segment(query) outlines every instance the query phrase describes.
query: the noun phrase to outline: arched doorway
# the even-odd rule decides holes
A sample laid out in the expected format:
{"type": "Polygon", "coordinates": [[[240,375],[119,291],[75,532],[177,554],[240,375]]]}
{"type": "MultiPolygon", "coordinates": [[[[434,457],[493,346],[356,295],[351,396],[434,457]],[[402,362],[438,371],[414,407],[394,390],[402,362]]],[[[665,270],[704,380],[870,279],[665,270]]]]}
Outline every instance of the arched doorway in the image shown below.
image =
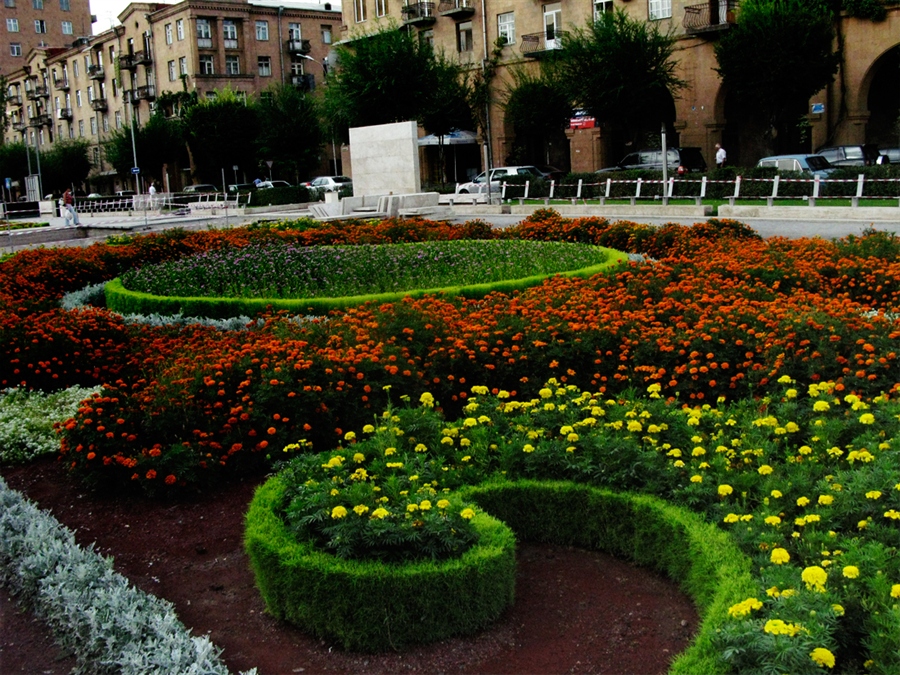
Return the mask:
{"type": "Polygon", "coordinates": [[[870,70],[867,79],[870,88],[866,99],[869,112],[869,118],[866,128],[866,142],[876,144],[881,148],[900,147],[900,44],[890,49],[877,59],[870,70]]]}

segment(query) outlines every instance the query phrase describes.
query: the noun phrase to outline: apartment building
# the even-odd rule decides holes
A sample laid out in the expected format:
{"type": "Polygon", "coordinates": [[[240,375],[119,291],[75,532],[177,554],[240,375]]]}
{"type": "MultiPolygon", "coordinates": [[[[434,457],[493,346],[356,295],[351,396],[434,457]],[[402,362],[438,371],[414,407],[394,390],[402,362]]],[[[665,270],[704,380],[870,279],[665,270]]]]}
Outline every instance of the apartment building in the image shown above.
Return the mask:
{"type": "MultiPolygon", "coordinates": [[[[489,154],[492,165],[501,165],[512,155],[515,139],[501,109],[502,92],[511,84],[510,69],[520,67],[537,70],[540,59],[562,46],[561,35],[577,26],[584,27],[599,14],[621,8],[634,19],[656,23],[661,32],[671,31],[678,39],[674,55],[678,76],[690,85],[676,96],[667,112],[668,144],[700,147],[708,163],[714,156],[714,144],[721,142],[729,149],[729,161],[749,163],[756,161],[754,140],[746,132],[741,110],[730,99],[716,71],[714,42],[738,21],[738,0],[559,0],[555,2],[517,2],[513,0],[443,0],[416,2],[409,0],[345,0],[340,40],[351,40],[390,24],[412,31],[470,69],[481,68],[498,37],[505,43],[498,74],[492,84],[496,96],[490,113],[489,154]]],[[[879,142],[884,147],[900,145],[893,126],[900,113],[900,7],[889,7],[887,20],[881,23],[842,17],[845,57],[842,73],[836,83],[810,100],[810,146],[813,150],[827,143],[879,142]]],[[[600,126],[575,124],[566,133],[568,148],[547,148],[546,161],[574,171],[591,171],[620,160],[621,144],[600,126]]]]}
{"type": "MultiPolygon", "coordinates": [[[[70,48],[34,48],[17,70],[9,75],[7,112],[12,123],[6,140],[25,140],[33,147],[53,143],[61,139],[87,138],[91,145],[91,158],[96,170],[90,176],[91,189],[104,193],[136,186],[130,177],[117,176],[105,162],[101,146],[113,131],[145,123],[155,109],[158,97],[166,92],[195,91],[202,97],[211,97],[227,86],[242,95],[257,94],[277,82],[309,90],[324,80],[329,48],[340,27],[340,3],[319,3],[285,0],[214,0],[210,2],[187,0],[176,4],[132,3],[117,17],[122,24],[95,36],[80,38],[70,48]]],[[[162,182],[164,188],[174,190],[191,181],[181,168],[168,175],[152,177],[162,182]]]]}
{"type": "Polygon", "coordinates": [[[3,43],[0,47],[0,74],[7,77],[23,67],[26,57],[32,50],[38,48],[70,46],[77,37],[92,35],[92,18],[89,7],[89,0],[3,0],[2,14],[3,18],[3,43]]]}

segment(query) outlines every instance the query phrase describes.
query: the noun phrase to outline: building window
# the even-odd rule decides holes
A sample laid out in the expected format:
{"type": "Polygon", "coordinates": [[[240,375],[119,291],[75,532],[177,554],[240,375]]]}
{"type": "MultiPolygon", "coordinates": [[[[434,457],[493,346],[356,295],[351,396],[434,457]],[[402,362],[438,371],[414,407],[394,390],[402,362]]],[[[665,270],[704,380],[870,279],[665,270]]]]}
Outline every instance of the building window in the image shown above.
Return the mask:
{"type": "Polygon", "coordinates": [[[46,22],[43,20],[35,20],[34,23],[35,28],[35,32],[39,34],[43,34],[47,33],[46,22]]]}
{"type": "Polygon", "coordinates": [[[95,166],[100,166],[101,159],[100,150],[99,146],[92,147],[93,162],[95,166]]]}
{"type": "Polygon", "coordinates": [[[419,38],[422,43],[427,44],[433,48],[434,48],[434,33],[433,29],[429,29],[420,31],[419,38]]]}
{"type": "Polygon", "coordinates": [[[375,0],[376,16],[379,17],[384,17],[387,13],[387,0],[375,0]]]}
{"type": "Polygon", "coordinates": [[[169,81],[176,81],[176,67],[175,60],[169,60],[168,63],[168,71],[169,81]]]}
{"type": "Polygon", "coordinates": [[[186,57],[183,56],[179,58],[179,75],[187,75],[187,66],[186,57]]]}
{"type": "Polygon", "coordinates": [[[207,19],[196,19],[197,41],[198,47],[203,48],[212,48],[211,30],[210,21],[207,19]]]}
{"type": "Polygon", "coordinates": [[[223,35],[225,48],[234,49],[238,48],[238,41],[237,26],[235,22],[231,20],[223,20],[223,35]]]}
{"type": "Polygon", "coordinates": [[[13,33],[19,32],[19,24],[17,18],[9,18],[6,20],[7,28],[8,32],[15,32],[13,33]]]}
{"type": "Polygon", "coordinates": [[[22,56],[22,49],[20,43],[10,43],[10,55],[16,57],[22,56]]]}
{"type": "Polygon", "coordinates": [[[332,30],[330,25],[322,25],[321,28],[322,39],[324,44],[332,44],[332,30]]]}
{"type": "Polygon", "coordinates": [[[468,52],[473,51],[474,47],[473,42],[473,26],[472,21],[457,23],[457,48],[459,52],[468,52]]]}
{"type": "Polygon", "coordinates": [[[63,11],[70,11],[70,0],[60,0],[60,9],[63,11]]]}
{"type": "Polygon", "coordinates": [[[89,87],[87,90],[88,97],[88,101],[91,102],[93,101],[95,97],[94,95],[94,91],[93,87],[89,87]]]}
{"type": "Polygon", "coordinates": [[[291,72],[292,76],[299,76],[304,74],[304,61],[292,61],[291,66],[291,72]]]}
{"type": "Polygon", "coordinates": [[[176,22],[176,36],[178,41],[184,40],[184,23],[183,19],[178,19],[176,22]]]}
{"type": "Polygon", "coordinates": [[[82,94],[81,90],[76,90],[76,106],[79,108],[83,107],[82,106],[82,94]]]}
{"type": "Polygon", "coordinates": [[[76,79],[79,75],[79,70],[78,61],[74,59],[72,63],[73,67],[73,75],[76,79]]]}
{"type": "Polygon", "coordinates": [[[44,6],[43,5],[43,0],[32,0],[33,8],[33,9],[38,10],[43,10],[44,6]]]}
{"type": "Polygon", "coordinates": [[[649,20],[658,20],[672,17],[672,0],[649,0],[649,20]]]}
{"type": "Polygon", "coordinates": [[[84,120],[79,120],[78,125],[78,133],[79,137],[84,137],[84,120]]]}
{"type": "Polygon", "coordinates": [[[73,35],[73,23],[70,21],[62,21],[61,24],[62,34],[67,35],[73,35]]]}
{"type": "Polygon", "coordinates": [[[610,13],[614,11],[613,2],[612,0],[594,0],[594,19],[595,21],[599,20],[601,15],[605,13],[610,13]]]}
{"type": "Polygon", "coordinates": [[[256,39],[259,41],[268,41],[269,35],[268,21],[256,21],[255,25],[256,29],[256,39]]]}
{"type": "Polygon", "coordinates": [[[91,117],[90,119],[90,123],[91,135],[96,135],[97,133],[97,122],[96,117],[91,117]]]}
{"type": "Polygon", "coordinates": [[[116,110],[118,111],[115,111],[115,125],[116,129],[121,129],[122,127],[122,115],[121,111],[116,110]]]}
{"type": "Polygon", "coordinates": [[[515,45],[515,21],[514,12],[508,12],[506,13],[498,14],[498,37],[502,40],[505,45],[515,45]]]}
{"type": "Polygon", "coordinates": [[[269,77],[272,75],[271,62],[271,58],[268,56],[259,56],[258,59],[258,65],[259,75],[262,77],[269,77]]]}
{"type": "Polygon", "coordinates": [[[15,0],[4,0],[4,6],[8,8],[15,8],[15,0]]]}
{"type": "Polygon", "coordinates": [[[226,56],[225,61],[225,69],[227,75],[236,75],[240,74],[240,61],[238,56],[226,56]]]}
{"type": "Polygon", "coordinates": [[[109,130],[109,119],[107,114],[103,114],[102,119],[102,128],[104,132],[108,132],[109,130]]]}
{"type": "Polygon", "coordinates": [[[218,93],[215,91],[210,91],[205,94],[205,98],[208,100],[216,100],[218,97],[218,93]]]}
{"type": "Polygon", "coordinates": [[[354,0],[354,16],[357,23],[366,21],[366,0],[354,0]]]}
{"type": "Polygon", "coordinates": [[[301,24],[297,23],[289,23],[288,30],[288,37],[290,41],[297,41],[301,40],[301,24]]]}
{"type": "Polygon", "coordinates": [[[210,75],[214,74],[214,65],[213,56],[209,55],[204,55],[199,57],[200,74],[205,75],[210,75]]]}
{"type": "Polygon", "coordinates": [[[164,28],[165,34],[165,42],[169,45],[173,43],[173,37],[172,24],[170,23],[166,23],[164,28]]]}

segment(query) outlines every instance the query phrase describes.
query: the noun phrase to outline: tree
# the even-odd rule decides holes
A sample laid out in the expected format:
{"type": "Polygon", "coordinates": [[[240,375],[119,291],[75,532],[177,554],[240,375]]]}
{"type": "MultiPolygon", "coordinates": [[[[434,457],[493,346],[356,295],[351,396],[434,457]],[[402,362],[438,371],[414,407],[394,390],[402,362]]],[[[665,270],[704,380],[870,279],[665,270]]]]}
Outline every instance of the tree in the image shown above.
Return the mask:
{"type": "Polygon", "coordinates": [[[230,173],[232,166],[238,166],[241,170],[255,172],[257,167],[256,150],[256,141],[259,131],[259,121],[256,107],[248,103],[229,88],[218,92],[216,98],[208,98],[189,108],[185,113],[184,120],[189,148],[192,156],[194,177],[204,182],[218,183],[223,169],[230,173]]]}
{"type": "Polygon", "coordinates": [[[61,140],[52,145],[50,149],[42,152],[41,161],[42,186],[44,193],[62,193],[67,187],[82,186],[93,167],[89,158],[89,144],[85,139],[61,140]]]}
{"type": "Polygon", "coordinates": [[[315,99],[308,93],[299,91],[295,87],[281,84],[273,86],[262,95],[258,105],[260,121],[260,132],[257,155],[260,159],[272,161],[274,174],[281,176],[291,176],[295,183],[318,167],[320,154],[324,141],[324,136],[315,99]]]}
{"type": "Polygon", "coordinates": [[[672,105],[672,99],[687,84],[676,76],[673,55],[675,38],[671,32],[661,33],[656,23],[631,19],[623,10],[603,14],[587,28],[576,28],[563,37],[559,55],[548,63],[548,68],[556,70],[555,79],[566,84],[570,100],[609,127],[619,131],[632,141],[640,141],[648,132],[657,133],[672,105]]]}
{"type": "Polygon", "coordinates": [[[555,142],[561,147],[565,144],[564,131],[572,115],[572,106],[563,84],[544,73],[536,75],[523,69],[512,70],[513,84],[508,90],[504,106],[507,121],[512,124],[515,135],[514,163],[553,163],[545,156],[549,145],[555,142]]]}
{"type": "Polygon", "coordinates": [[[325,115],[342,130],[352,127],[382,124],[412,120],[419,122],[431,133],[446,133],[453,126],[470,122],[471,116],[467,104],[467,86],[460,67],[442,56],[436,55],[430,44],[418,38],[415,34],[390,26],[380,32],[361,37],[337,48],[339,65],[330,76],[325,89],[325,115]]]}
{"type": "Polygon", "coordinates": [[[822,0],[743,0],[739,7],[738,22],[716,43],[715,52],[724,86],[747,117],[764,120],[768,148],[776,153],[802,149],[798,124],[807,111],[807,104],[811,96],[832,82],[839,64],[839,55],[833,48],[835,37],[834,16],[828,4],[822,0]]]}

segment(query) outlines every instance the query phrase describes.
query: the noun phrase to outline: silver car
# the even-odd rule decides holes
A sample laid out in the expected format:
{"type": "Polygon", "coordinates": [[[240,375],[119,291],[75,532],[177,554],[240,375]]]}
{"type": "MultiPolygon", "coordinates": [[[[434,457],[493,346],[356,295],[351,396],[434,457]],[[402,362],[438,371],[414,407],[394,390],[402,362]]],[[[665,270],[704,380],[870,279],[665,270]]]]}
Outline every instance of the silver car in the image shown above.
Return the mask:
{"type": "MultiPolygon", "coordinates": [[[[543,174],[534,166],[510,166],[508,167],[498,167],[490,170],[490,187],[492,192],[495,191],[499,192],[503,181],[507,178],[515,176],[523,176],[531,180],[543,178],[543,174]]],[[[483,193],[488,191],[488,183],[487,172],[482,172],[471,181],[457,186],[456,194],[483,193]]]]}

